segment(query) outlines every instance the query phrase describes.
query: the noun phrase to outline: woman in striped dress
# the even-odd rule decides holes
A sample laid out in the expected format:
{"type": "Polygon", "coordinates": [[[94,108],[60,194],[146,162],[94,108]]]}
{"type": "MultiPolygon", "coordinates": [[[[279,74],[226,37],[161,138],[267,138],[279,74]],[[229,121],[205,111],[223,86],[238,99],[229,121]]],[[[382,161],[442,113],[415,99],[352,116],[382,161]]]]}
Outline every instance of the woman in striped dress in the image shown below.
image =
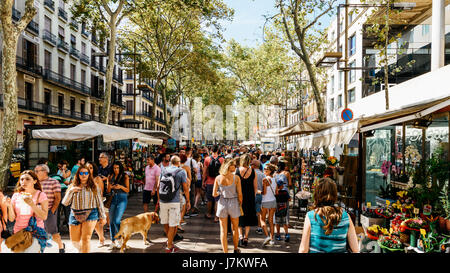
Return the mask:
{"type": "Polygon", "coordinates": [[[68,206],[70,205],[71,209],[69,220],[69,228],[71,243],[82,253],[89,253],[90,249],[90,240],[93,232],[98,220],[99,220],[102,225],[106,224],[106,215],[101,196],[102,192],[99,186],[94,182],[94,178],[85,165],[81,165],[78,169],[72,184],[70,185],[62,202],[63,205],[68,206]]]}
{"type": "Polygon", "coordinates": [[[347,242],[348,242],[351,252],[355,253],[359,252],[359,248],[355,228],[349,215],[342,208],[335,206],[337,199],[337,187],[335,182],[329,178],[322,178],[315,189],[314,196],[314,210],[308,212],[305,219],[301,243],[299,249],[299,253],[343,253],[347,252],[347,242]]]}

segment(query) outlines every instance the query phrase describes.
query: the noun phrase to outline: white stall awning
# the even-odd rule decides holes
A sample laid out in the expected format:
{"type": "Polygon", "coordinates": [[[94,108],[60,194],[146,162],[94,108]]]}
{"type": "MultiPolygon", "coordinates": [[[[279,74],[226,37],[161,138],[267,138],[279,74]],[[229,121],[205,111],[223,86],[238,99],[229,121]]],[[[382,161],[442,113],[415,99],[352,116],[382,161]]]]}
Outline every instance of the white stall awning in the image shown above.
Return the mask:
{"type": "Polygon", "coordinates": [[[139,142],[152,145],[161,145],[163,141],[161,139],[153,138],[145,134],[136,131],[131,129],[105,124],[94,121],[89,121],[70,128],[50,129],[40,129],[32,131],[32,137],[38,139],[64,140],[67,141],[82,141],[91,139],[102,135],[104,142],[108,142],[132,139],[138,139],[139,142]]]}

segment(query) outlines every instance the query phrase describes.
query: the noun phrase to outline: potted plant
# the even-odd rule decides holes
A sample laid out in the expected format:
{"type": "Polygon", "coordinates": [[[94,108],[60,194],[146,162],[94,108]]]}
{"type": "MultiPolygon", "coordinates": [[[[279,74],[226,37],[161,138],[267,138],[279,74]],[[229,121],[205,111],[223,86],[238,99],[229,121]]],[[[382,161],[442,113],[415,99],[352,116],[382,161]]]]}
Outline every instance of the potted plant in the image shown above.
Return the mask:
{"type": "Polygon", "coordinates": [[[450,230],[450,200],[449,187],[449,183],[450,182],[446,181],[441,191],[439,198],[441,202],[442,214],[439,218],[439,226],[441,231],[444,232],[449,232],[450,230]]]}

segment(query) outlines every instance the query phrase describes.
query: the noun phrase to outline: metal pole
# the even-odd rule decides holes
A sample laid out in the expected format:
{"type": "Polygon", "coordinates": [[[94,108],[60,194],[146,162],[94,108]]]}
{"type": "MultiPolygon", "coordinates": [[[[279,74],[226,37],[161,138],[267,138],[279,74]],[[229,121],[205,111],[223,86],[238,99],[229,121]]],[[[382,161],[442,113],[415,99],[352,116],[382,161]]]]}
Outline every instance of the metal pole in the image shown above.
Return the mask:
{"type": "Polygon", "coordinates": [[[134,80],[133,97],[133,105],[134,103],[133,110],[133,119],[136,120],[136,43],[134,43],[134,73],[133,71],[134,76],[134,80]]]}
{"type": "MultiPolygon", "coordinates": [[[[348,0],[346,0],[345,5],[345,20],[344,18],[345,26],[345,33],[344,37],[345,41],[344,40],[345,46],[345,51],[344,55],[345,57],[344,64],[345,62],[344,75],[344,104],[346,109],[348,106],[348,71],[349,73],[348,66],[348,0]]],[[[344,155],[348,155],[348,146],[346,143],[344,146],[343,153],[344,155]]],[[[339,20],[341,18],[338,18],[338,22],[339,20]]],[[[340,38],[339,36],[338,39],[340,38]]]]}

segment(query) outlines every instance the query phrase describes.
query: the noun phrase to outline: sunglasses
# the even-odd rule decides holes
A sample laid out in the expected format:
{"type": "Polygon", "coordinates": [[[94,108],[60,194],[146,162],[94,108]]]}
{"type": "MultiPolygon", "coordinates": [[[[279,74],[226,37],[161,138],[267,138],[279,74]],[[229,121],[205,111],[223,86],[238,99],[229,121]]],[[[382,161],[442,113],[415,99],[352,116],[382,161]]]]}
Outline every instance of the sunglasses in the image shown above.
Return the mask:
{"type": "Polygon", "coordinates": [[[89,172],[81,172],[78,174],[83,175],[89,175],[89,172]]]}

